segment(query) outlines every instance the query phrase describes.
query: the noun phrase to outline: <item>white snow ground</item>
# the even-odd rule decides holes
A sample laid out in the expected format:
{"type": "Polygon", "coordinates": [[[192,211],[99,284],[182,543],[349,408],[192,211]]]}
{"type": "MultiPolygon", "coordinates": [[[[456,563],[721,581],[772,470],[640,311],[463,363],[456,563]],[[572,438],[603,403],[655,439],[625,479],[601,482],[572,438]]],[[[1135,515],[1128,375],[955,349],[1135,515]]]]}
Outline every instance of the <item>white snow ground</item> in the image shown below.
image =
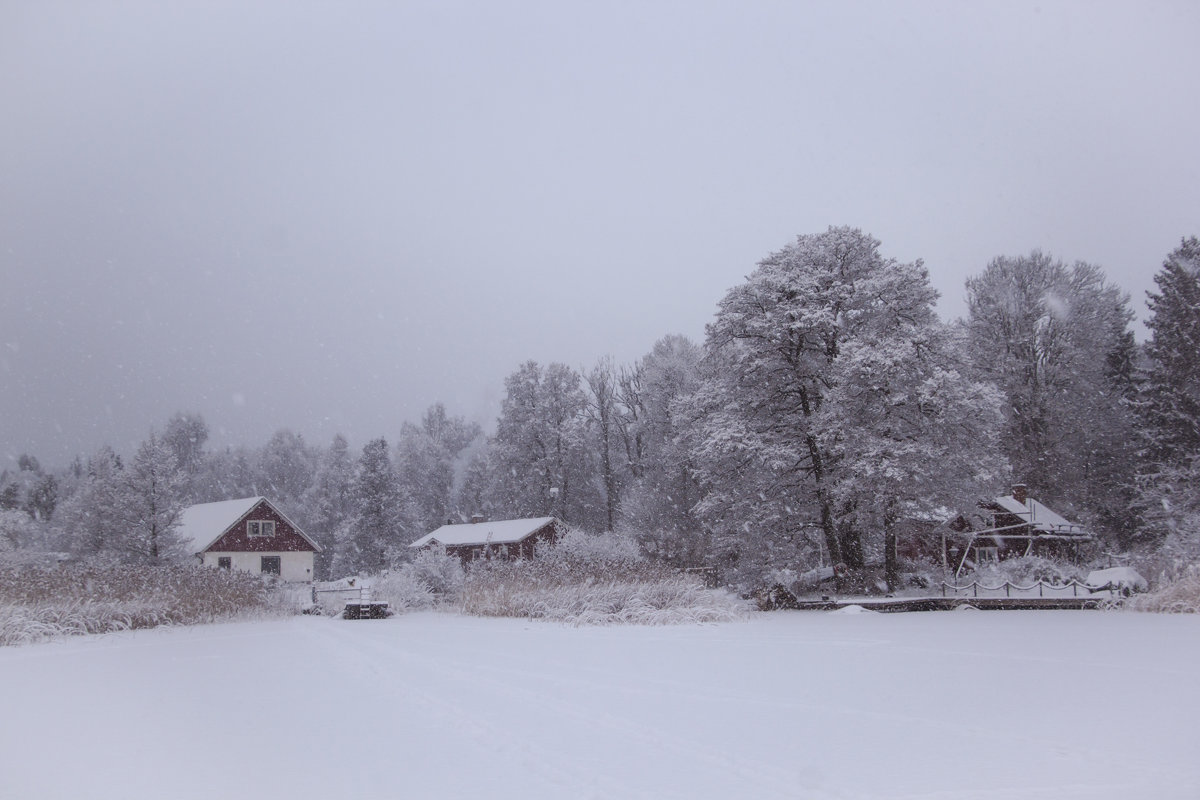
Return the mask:
{"type": "Polygon", "coordinates": [[[306,618],[134,632],[0,650],[0,798],[181,799],[191,798],[820,798],[1200,798],[1200,748],[1195,734],[1200,701],[1200,617],[1100,612],[962,612],[902,614],[789,612],[755,615],[750,622],[706,626],[577,628],[525,621],[420,613],[375,622],[306,618]]]}

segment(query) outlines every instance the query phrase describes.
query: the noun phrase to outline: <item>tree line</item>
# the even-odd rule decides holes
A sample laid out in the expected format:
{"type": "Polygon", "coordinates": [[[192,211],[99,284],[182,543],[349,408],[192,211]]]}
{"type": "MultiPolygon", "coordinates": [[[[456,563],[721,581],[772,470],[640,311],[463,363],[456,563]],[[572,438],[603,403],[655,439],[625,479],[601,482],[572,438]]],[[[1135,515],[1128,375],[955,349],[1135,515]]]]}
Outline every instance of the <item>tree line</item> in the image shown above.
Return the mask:
{"type": "Polygon", "coordinates": [[[1029,485],[1029,494],[1097,532],[1108,550],[1157,555],[1178,566],[1200,556],[1200,240],[1187,238],[1164,261],[1149,297],[1148,342],[1135,343],[1131,299],[1094,264],[1059,261],[1041,252],[997,258],[966,282],[966,319],[942,323],[924,265],[886,258],[877,239],[845,226],[801,237],[768,256],[720,301],[702,343],[667,335],[636,363],[619,366],[606,357],[588,369],[528,361],[510,374],[493,435],[434,404],[417,423],[404,422],[394,442],[378,437],[354,454],[342,435],[323,448],[281,429],[261,448],[206,449],[208,427],[197,413],[177,413],[125,460],[109,447],[52,473],[26,455],[0,476],[0,550],[61,550],[81,557],[143,562],[180,556],[172,529],[186,504],[266,494],[325,547],[317,573],[331,576],[378,570],[405,559],[407,543],[448,521],[552,515],[584,530],[627,532],[653,558],[678,567],[719,565],[732,582],[754,583],[776,569],[839,563],[854,575],[881,563],[889,586],[899,579],[896,539],[908,519],[945,519],[1003,491],[1013,479],[1029,485]]]}

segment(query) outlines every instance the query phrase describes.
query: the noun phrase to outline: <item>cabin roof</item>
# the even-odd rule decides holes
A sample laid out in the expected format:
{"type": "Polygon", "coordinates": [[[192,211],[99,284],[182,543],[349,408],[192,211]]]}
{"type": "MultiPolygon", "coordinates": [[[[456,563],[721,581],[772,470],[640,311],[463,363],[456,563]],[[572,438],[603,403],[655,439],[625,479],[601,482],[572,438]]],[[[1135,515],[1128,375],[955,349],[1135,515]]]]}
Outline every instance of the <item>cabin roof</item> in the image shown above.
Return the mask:
{"type": "Polygon", "coordinates": [[[1086,531],[1081,526],[1071,522],[1033,498],[1027,498],[1024,504],[1011,495],[1007,495],[993,499],[994,504],[1003,510],[1020,518],[1029,523],[1031,528],[1040,532],[1086,535],[1086,531]]]}
{"type": "Polygon", "coordinates": [[[554,516],[523,519],[488,521],[483,522],[445,525],[411,543],[409,547],[418,548],[433,543],[438,543],[448,546],[465,546],[514,543],[521,541],[555,521],[554,516]]]}

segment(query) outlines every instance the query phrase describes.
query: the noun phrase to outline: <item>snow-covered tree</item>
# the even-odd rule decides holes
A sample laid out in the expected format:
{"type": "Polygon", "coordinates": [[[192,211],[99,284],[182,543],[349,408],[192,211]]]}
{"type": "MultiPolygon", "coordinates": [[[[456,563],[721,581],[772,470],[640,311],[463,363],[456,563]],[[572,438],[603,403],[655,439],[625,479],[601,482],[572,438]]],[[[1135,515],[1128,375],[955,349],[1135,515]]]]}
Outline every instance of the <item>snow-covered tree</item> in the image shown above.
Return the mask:
{"type": "Polygon", "coordinates": [[[682,568],[706,565],[710,544],[706,529],[693,510],[701,498],[700,487],[695,477],[688,440],[690,419],[678,404],[698,389],[702,349],[684,336],[672,335],[659,340],[633,368],[622,371],[618,381],[619,412],[616,419],[630,480],[620,503],[620,530],[631,533],[650,557],[682,568]]]}
{"type": "Polygon", "coordinates": [[[623,482],[619,462],[614,459],[614,449],[617,445],[617,428],[620,411],[618,407],[618,379],[616,370],[610,358],[603,358],[585,376],[588,389],[587,415],[592,431],[593,444],[598,457],[600,479],[604,493],[604,512],[605,530],[613,530],[619,499],[619,486],[623,482]]]}
{"type": "Polygon", "coordinates": [[[406,545],[419,536],[410,505],[402,490],[391,460],[388,443],[382,437],[366,443],[358,462],[352,491],[353,513],[338,532],[333,565],[334,575],[341,575],[378,571],[388,567],[403,557],[406,545]]]}
{"type": "Polygon", "coordinates": [[[191,412],[177,412],[170,419],[164,429],[162,436],[163,441],[172,450],[180,469],[189,475],[193,475],[200,470],[204,456],[204,446],[209,436],[208,426],[200,414],[191,412]]]}
{"type": "Polygon", "coordinates": [[[350,456],[347,440],[340,434],[336,434],[328,450],[321,455],[312,484],[305,492],[301,506],[306,532],[322,546],[323,551],[315,555],[314,573],[323,579],[329,575],[337,544],[336,533],[353,514],[354,463],[350,456]]]}
{"type": "Polygon", "coordinates": [[[59,500],[59,480],[54,474],[40,474],[27,492],[23,507],[30,517],[39,522],[49,522],[53,516],[59,500]]]}
{"type": "Polygon", "coordinates": [[[263,448],[259,461],[262,481],[259,493],[270,496],[275,503],[285,506],[295,505],[312,482],[316,467],[316,455],[299,434],[287,429],[277,430],[263,448]]]}
{"type": "Polygon", "coordinates": [[[124,501],[126,487],[122,461],[112,448],[105,446],[88,459],[80,484],[74,493],[62,503],[56,516],[56,527],[59,531],[58,538],[62,546],[77,555],[88,558],[107,553],[119,553],[125,524],[121,506],[124,501]]]}
{"type": "Polygon", "coordinates": [[[1159,291],[1149,294],[1148,303],[1151,314],[1147,324],[1152,336],[1145,346],[1149,362],[1140,394],[1142,428],[1147,434],[1148,456],[1153,462],[1165,463],[1200,452],[1200,239],[1191,236],[1170,254],[1154,279],[1159,291]]]}
{"type": "MultiPolygon", "coordinates": [[[[455,509],[454,496],[456,478],[463,467],[462,456],[469,446],[482,435],[479,425],[458,417],[449,416],[442,404],[435,404],[426,411],[419,425],[403,423],[397,447],[397,469],[402,485],[415,506],[419,526],[426,531],[445,523],[455,509]]],[[[468,509],[465,514],[472,513],[478,509],[468,509]]]]}
{"type": "Polygon", "coordinates": [[[1147,364],[1136,402],[1145,465],[1138,481],[1139,502],[1143,510],[1143,537],[1152,541],[1163,541],[1178,557],[1200,559],[1200,535],[1200,428],[1200,240],[1191,236],[1169,255],[1155,279],[1158,291],[1149,294],[1150,319],[1146,322],[1152,336],[1146,345],[1147,364]]]}
{"type": "Polygon", "coordinates": [[[246,447],[236,447],[208,453],[203,459],[200,470],[191,480],[193,502],[210,502],[252,496],[262,494],[266,482],[257,466],[260,461],[258,454],[246,447]]]}
{"type": "Polygon", "coordinates": [[[846,343],[837,359],[834,381],[821,407],[818,441],[832,456],[828,478],[843,521],[865,531],[881,531],[887,585],[890,591],[898,587],[897,526],[903,519],[927,519],[949,510],[966,510],[1007,478],[1007,464],[999,449],[1003,398],[993,386],[967,380],[960,338],[933,317],[931,306],[928,313],[894,320],[874,332],[846,343]]]}
{"type": "Polygon", "coordinates": [[[139,447],[131,461],[120,474],[116,496],[113,501],[114,524],[118,526],[115,536],[114,548],[126,562],[150,564],[178,560],[186,556],[176,530],[186,502],[183,493],[186,481],[169,446],[152,431],[139,447]]]}
{"type": "Polygon", "coordinates": [[[490,483],[488,493],[490,508],[506,517],[551,515],[588,528],[602,528],[602,502],[588,444],[585,413],[587,402],[578,373],[563,364],[553,363],[544,368],[530,360],[506,379],[506,391],[496,433],[491,442],[489,458],[490,483]]]}
{"type": "Polygon", "coordinates": [[[43,532],[40,525],[27,514],[14,508],[0,509],[0,563],[5,555],[29,549],[37,549],[42,542],[43,532]]]}
{"type": "MultiPolygon", "coordinates": [[[[880,242],[858,230],[845,227],[805,236],[763,260],[745,283],[729,291],[707,331],[704,377],[690,404],[697,418],[694,454],[705,496],[698,507],[715,532],[719,546],[753,569],[796,564],[813,545],[822,545],[830,559],[858,575],[865,566],[863,492],[854,489],[852,469],[839,461],[867,460],[870,446],[899,448],[903,434],[893,434],[882,406],[904,396],[905,387],[894,373],[905,367],[920,367],[922,377],[932,382],[928,391],[943,390],[962,394],[961,402],[989,397],[940,364],[937,351],[920,352],[934,321],[932,306],[936,297],[921,262],[903,264],[879,254],[880,242]],[[870,383],[861,388],[874,349],[898,364],[887,367],[892,382],[874,394],[870,383]],[[853,441],[850,428],[869,422],[872,441],[853,441]]],[[[921,395],[922,412],[911,425],[924,436],[943,419],[930,398],[921,395]]],[[[889,489],[894,505],[922,491],[919,485],[889,489]]],[[[916,457],[905,452],[903,460],[907,467],[916,457]]]]}
{"type": "Polygon", "coordinates": [[[1133,471],[1132,416],[1124,400],[1131,390],[1130,373],[1134,344],[1128,327],[1132,318],[1127,295],[1106,279],[1101,268],[1080,261],[1070,266],[1036,250],[1028,256],[996,258],[981,274],[967,281],[969,316],[967,321],[972,357],[979,376],[997,385],[1006,397],[1006,422],[1002,445],[1017,480],[1027,484],[1033,495],[1080,518],[1120,532],[1130,529],[1128,475],[1133,471]]]}

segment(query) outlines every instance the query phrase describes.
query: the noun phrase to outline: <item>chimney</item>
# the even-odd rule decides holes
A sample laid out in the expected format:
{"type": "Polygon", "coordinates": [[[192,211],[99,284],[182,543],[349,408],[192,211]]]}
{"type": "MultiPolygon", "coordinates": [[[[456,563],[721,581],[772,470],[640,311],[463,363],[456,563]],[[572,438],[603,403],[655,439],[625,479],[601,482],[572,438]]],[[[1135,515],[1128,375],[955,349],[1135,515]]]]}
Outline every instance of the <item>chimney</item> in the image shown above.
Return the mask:
{"type": "Polygon", "coordinates": [[[487,517],[481,514],[475,514],[471,516],[470,521],[471,524],[477,524],[482,523],[487,521],[487,517]]]}
{"type": "Polygon", "coordinates": [[[1024,484],[1016,484],[1012,486],[1012,495],[1015,500],[1022,505],[1027,505],[1027,486],[1024,484]]]}

